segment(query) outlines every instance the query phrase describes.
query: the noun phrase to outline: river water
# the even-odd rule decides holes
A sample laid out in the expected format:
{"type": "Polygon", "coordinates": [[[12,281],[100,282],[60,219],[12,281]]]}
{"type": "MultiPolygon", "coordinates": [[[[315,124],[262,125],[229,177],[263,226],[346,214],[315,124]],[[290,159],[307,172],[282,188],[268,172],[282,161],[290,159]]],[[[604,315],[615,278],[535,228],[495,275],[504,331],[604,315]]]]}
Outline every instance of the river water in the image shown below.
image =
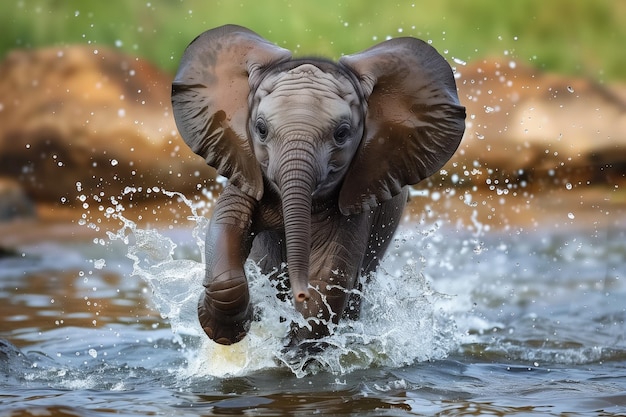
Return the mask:
{"type": "Polygon", "coordinates": [[[297,319],[290,304],[277,299],[270,280],[248,264],[256,318],[249,335],[242,343],[226,348],[207,341],[196,322],[195,309],[203,273],[203,237],[209,208],[169,192],[170,202],[130,210],[129,200],[86,201],[82,211],[44,217],[48,220],[2,225],[0,244],[16,251],[0,260],[0,416],[59,415],[63,416],[148,415],[333,415],[352,416],[483,415],[625,415],[626,409],[626,214],[622,193],[607,190],[578,195],[483,199],[435,192],[415,196],[381,270],[366,283],[362,319],[339,324],[325,351],[298,356],[283,349],[289,321],[297,319]]]}

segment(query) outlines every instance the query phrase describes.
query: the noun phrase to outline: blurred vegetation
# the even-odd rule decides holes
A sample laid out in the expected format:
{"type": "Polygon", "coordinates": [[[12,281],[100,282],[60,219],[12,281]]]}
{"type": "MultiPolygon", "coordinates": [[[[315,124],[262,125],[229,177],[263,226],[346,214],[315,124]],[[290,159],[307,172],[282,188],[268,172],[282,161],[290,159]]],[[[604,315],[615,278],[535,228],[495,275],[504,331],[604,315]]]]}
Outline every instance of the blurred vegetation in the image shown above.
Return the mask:
{"type": "Polygon", "coordinates": [[[4,0],[0,19],[3,35],[0,40],[0,53],[3,57],[10,49],[86,43],[96,46],[110,46],[147,58],[166,70],[173,72],[186,45],[202,31],[229,22],[249,27],[268,39],[301,55],[322,55],[336,58],[342,54],[356,52],[389,37],[414,36],[431,41],[436,48],[458,64],[490,56],[513,58],[547,70],[592,77],[601,81],[626,80],[626,1],[604,0],[435,0],[401,1],[357,0],[239,0],[235,1],[193,0],[92,1],[80,0],[4,0]]]}

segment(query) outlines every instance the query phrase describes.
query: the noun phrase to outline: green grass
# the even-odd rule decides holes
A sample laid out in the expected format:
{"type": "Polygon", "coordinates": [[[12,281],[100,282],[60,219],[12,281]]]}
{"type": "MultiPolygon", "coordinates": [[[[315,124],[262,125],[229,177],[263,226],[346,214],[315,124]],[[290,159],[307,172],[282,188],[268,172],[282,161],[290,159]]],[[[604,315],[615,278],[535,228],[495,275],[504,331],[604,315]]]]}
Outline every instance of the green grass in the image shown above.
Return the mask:
{"type": "Polygon", "coordinates": [[[172,73],[185,46],[202,31],[227,23],[235,23],[249,27],[268,39],[301,55],[320,55],[336,58],[342,54],[356,52],[388,37],[413,36],[428,40],[450,59],[456,58],[467,62],[491,56],[513,58],[547,70],[587,76],[604,81],[626,80],[626,1],[618,0],[430,0],[424,1],[350,0],[253,0],[221,1],[109,0],[105,1],[67,0],[8,0],[2,2],[0,52],[3,57],[9,49],[87,43],[97,46],[108,45],[149,59],[172,73]]]}

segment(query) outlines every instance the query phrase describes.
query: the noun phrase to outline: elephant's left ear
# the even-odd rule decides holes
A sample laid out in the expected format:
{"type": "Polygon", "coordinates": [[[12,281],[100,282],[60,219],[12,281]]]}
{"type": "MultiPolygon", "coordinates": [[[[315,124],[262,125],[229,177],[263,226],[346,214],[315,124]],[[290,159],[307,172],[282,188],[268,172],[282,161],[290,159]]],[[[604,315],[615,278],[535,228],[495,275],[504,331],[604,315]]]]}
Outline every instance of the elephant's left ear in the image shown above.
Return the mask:
{"type": "Polygon", "coordinates": [[[343,214],[352,214],[369,210],[398,194],[405,185],[416,184],[439,170],[450,158],[458,147],[465,129],[465,108],[459,104],[453,73],[448,63],[435,49],[423,41],[413,38],[397,38],[382,43],[355,55],[341,57],[339,62],[354,72],[359,80],[367,100],[368,107],[363,140],[344,181],[339,198],[339,206],[343,214]]]}
{"type": "Polygon", "coordinates": [[[197,154],[205,158],[207,164],[215,168],[219,174],[229,178],[230,182],[250,197],[260,200],[263,194],[263,179],[260,167],[254,155],[247,131],[249,113],[248,98],[251,84],[257,82],[266,67],[291,59],[291,52],[274,45],[248,29],[234,25],[227,25],[203,32],[185,50],[177,73],[172,83],[172,106],[177,127],[186,144],[197,154]]]}

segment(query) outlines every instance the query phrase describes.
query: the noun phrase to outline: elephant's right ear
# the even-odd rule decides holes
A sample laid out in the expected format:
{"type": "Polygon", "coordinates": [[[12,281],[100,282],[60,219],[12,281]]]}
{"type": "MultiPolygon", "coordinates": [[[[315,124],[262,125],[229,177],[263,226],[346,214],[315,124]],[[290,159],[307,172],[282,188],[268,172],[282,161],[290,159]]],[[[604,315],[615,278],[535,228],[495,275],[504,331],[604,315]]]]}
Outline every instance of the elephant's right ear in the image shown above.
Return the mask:
{"type": "Polygon", "coordinates": [[[404,186],[418,183],[438,170],[448,161],[459,145],[465,129],[465,108],[459,104],[453,72],[443,57],[430,45],[417,39],[408,37],[388,40],[355,55],[342,57],[339,62],[354,72],[360,81],[368,105],[364,138],[343,183],[339,197],[339,207],[343,214],[352,214],[367,211],[399,194],[404,186]]]}
{"type": "Polygon", "coordinates": [[[229,178],[230,182],[248,195],[259,200],[263,193],[263,181],[260,167],[254,156],[247,132],[248,100],[250,85],[265,67],[291,59],[289,51],[274,45],[248,29],[232,25],[227,25],[204,32],[189,45],[182,56],[180,66],[172,84],[172,101],[174,117],[182,138],[193,151],[206,159],[207,164],[215,168],[219,174],[229,178]]]}

